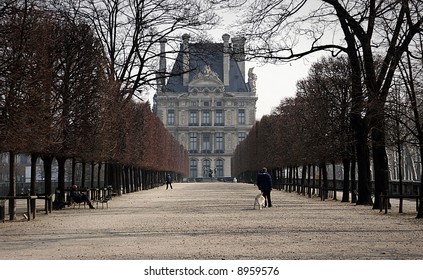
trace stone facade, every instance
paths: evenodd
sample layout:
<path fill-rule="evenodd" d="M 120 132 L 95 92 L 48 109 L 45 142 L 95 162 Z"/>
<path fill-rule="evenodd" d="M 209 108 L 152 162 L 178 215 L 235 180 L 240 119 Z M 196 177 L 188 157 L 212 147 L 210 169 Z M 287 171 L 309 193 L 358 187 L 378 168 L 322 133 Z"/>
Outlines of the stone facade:
<path fill-rule="evenodd" d="M 231 158 L 238 143 L 244 139 L 256 120 L 256 105 L 257 99 L 255 86 L 256 78 L 252 68 L 249 71 L 246 83 L 245 71 L 244 38 L 233 38 L 231 44 L 229 34 L 222 35 L 223 43 L 189 43 L 189 35 L 184 34 L 179 53 L 171 71 L 172 75 L 168 79 L 163 78 L 154 99 L 153 109 L 169 131 L 189 151 L 189 180 L 208 180 L 212 177 L 221 180 L 231 180 Z M 160 60 L 160 73 L 165 73 L 166 61 L 163 55 Z M 164 39 L 161 43 L 161 51 L 165 54 L 165 42 Z"/>

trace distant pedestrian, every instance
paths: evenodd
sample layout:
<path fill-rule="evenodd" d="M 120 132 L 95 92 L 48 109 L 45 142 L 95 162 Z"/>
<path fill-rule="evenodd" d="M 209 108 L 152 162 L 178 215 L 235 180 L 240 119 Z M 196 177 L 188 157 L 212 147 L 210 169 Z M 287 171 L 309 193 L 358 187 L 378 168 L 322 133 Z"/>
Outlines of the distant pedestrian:
<path fill-rule="evenodd" d="M 172 178 L 170 174 L 167 174 L 166 177 L 166 191 L 170 185 L 171 190 L 172 188 L 173 190 L 172 185 Z"/>
<path fill-rule="evenodd" d="M 265 198 L 265 207 L 272 207 L 271 199 L 270 195 L 272 188 L 272 180 L 271 175 L 267 172 L 267 168 L 263 167 L 257 176 L 257 185 L 259 189 L 263 194 Z"/>

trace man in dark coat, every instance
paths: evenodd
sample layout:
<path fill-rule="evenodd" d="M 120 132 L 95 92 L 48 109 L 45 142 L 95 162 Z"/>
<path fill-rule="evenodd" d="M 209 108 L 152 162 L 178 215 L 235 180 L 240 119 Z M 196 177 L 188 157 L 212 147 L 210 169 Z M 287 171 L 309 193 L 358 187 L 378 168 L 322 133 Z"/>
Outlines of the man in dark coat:
<path fill-rule="evenodd" d="M 263 194 L 265 198 L 265 207 L 272 207 L 271 199 L 270 195 L 272 188 L 272 180 L 271 175 L 267 172 L 267 168 L 263 167 L 257 176 L 257 185 L 259 189 Z"/>
<path fill-rule="evenodd" d="M 166 177 L 166 191 L 170 185 L 171 190 L 172 188 L 173 190 L 172 185 L 172 178 L 170 174 L 167 174 Z"/>
<path fill-rule="evenodd" d="M 77 185 L 73 185 L 71 188 L 70 196 L 75 203 L 81 203 L 86 202 L 89 206 L 90 209 L 95 209 L 91 201 L 86 193 L 82 192 L 79 190 Z"/>

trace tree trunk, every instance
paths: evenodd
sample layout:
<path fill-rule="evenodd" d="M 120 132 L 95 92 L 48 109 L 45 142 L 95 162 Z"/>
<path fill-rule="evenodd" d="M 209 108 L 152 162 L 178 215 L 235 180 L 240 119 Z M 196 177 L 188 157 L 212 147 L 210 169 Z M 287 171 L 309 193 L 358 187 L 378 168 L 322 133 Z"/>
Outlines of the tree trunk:
<path fill-rule="evenodd" d="M 295 191 L 295 167 L 291 166 L 290 169 L 290 179 L 289 192 L 291 192 Z"/>
<path fill-rule="evenodd" d="M 103 177 L 104 182 L 104 186 L 107 187 L 111 186 L 111 182 L 109 177 L 110 169 L 110 164 L 107 162 L 105 162 L 104 165 L 104 173 Z"/>
<path fill-rule="evenodd" d="M 97 188 L 101 188 L 101 173 L 102 163 L 100 162 L 98 163 L 97 176 Z M 105 182 L 104 186 L 106 187 L 107 185 Z"/>
<path fill-rule="evenodd" d="M 358 174 L 358 198 L 356 204 L 359 205 L 371 205 L 373 204 L 371 196 L 370 185 L 370 168 L 369 151 L 367 143 L 367 131 L 365 123 L 363 119 L 354 115 L 356 117 L 352 117 L 351 122 L 355 132 L 356 147 L 356 155 Z"/>
<path fill-rule="evenodd" d="M 65 200 L 65 168 L 66 158 L 62 157 L 58 157 L 57 159 L 58 165 L 58 184 L 59 196 L 58 201 L 60 202 L 64 202 Z"/>
<path fill-rule="evenodd" d="M 130 190 L 128 189 L 130 188 L 129 181 L 129 167 L 125 166 L 124 166 L 122 170 L 122 178 L 124 193 L 129 193 Z"/>
<path fill-rule="evenodd" d="M 328 197 L 329 179 L 328 181 L 328 171 L 326 167 L 326 162 L 322 163 L 322 172 L 323 182 L 322 189 L 323 191 L 322 195 L 324 198 L 323 200 L 327 199 Z"/>
<path fill-rule="evenodd" d="M 307 193 L 308 197 L 311 197 L 311 188 L 312 184 L 311 179 L 311 164 L 309 164 L 308 167 L 308 171 L 307 186 L 308 186 Z"/>
<path fill-rule="evenodd" d="M 356 186 L 356 163 L 354 155 L 351 161 L 351 203 L 355 203 L 357 202 L 357 198 L 356 191 L 357 191 Z"/>
<path fill-rule="evenodd" d="M 402 156 L 400 139 L 399 132 L 399 128 L 398 131 L 398 136 L 397 141 L 398 141 L 397 145 L 398 155 L 398 171 L 399 189 L 400 195 L 404 194 L 403 193 L 403 183 L 402 164 Z M 399 213 L 403 213 L 403 199 L 400 199 L 399 203 Z M 387 186 L 387 190 L 389 191 L 389 186 Z"/>
<path fill-rule="evenodd" d="M 83 160 L 81 166 L 82 171 L 81 174 L 81 187 L 82 189 L 86 189 L 86 162 L 87 161 Z"/>
<path fill-rule="evenodd" d="M 336 175 L 336 166 L 335 162 L 332 162 L 332 169 L 333 183 L 333 187 L 334 191 L 333 200 L 337 200 L 337 192 Z"/>
<path fill-rule="evenodd" d="M 91 161 L 91 169 L 90 184 L 90 189 L 94 189 L 95 173 L 95 162 L 93 161 Z"/>
<path fill-rule="evenodd" d="M 38 157 L 36 154 L 31 154 L 31 162 L 30 177 L 31 175 L 30 184 L 30 195 L 36 195 L 36 165 Z M 31 201 L 31 212 L 36 211 L 36 203 L 35 201 Z"/>
<path fill-rule="evenodd" d="M 312 191 L 312 195 L 315 195 L 316 191 L 315 191 L 317 179 L 316 178 L 316 168 L 315 164 L 313 164 L 312 169 L 313 176 L 313 180 L 312 187 L 313 185 Z"/>
<path fill-rule="evenodd" d="M 31 172 L 30 187 L 30 194 L 32 195 L 36 195 L 36 165 L 38 157 L 39 156 L 35 154 L 31 154 L 31 169 L 30 174 Z"/>
<path fill-rule="evenodd" d="M 423 218 L 423 170 L 422 173 L 420 177 L 419 197 L 419 206 L 416 218 Z M 419 145 L 420 145 L 419 149 L 420 155 L 421 157 L 423 154 L 423 142 L 420 141 Z"/>
<path fill-rule="evenodd" d="M 75 158 L 72 158 L 72 177 L 71 182 L 72 180 L 72 185 L 75 185 L 76 183 L 76 162 Z"/>
<path fill-rule="evenodd" d="M 308 165 L 304 165 L 302 166 L 302 170 L 301 187 L 301 193 L 304 197 L 305 196 L 306 182 L 307 166 Z"/>
<path fill-rule="evenodd" d="M 343 194 L 341 202 L 349 202 L 349 197 L 350 179 L 349 180 L 350 172 L 350 163 L 351 163 L 349 159 L 344 158 L 342 161 L 343 163 L 343 170 L 344 168 L 343 177 Z"/>
<path fill-rule="evenodd" d="M 380 209 L 380 194 L 386 194 L 388 190 L 389 173 L 386 152 L 385 143 L 385 139 L 384 120 L 378 120 L 376 125 L 372 132 L 372 143 L 373 157 L 375 177 L 375 193 L 374 191 L 375 199 L 373 209 Z"/>
<path fill-rule="evenodd" d="M 52 166 L 53 158 L 50 156 L 43 156 L 42 159 L 43 159 L 44 173 L 45 192 L 46 195 L 48 195 L 52 194 Z"/>
<path fill-rule="evenodd" d="M 134 176 L 134 167 L 130 167 L 129 174 L 130 172 L 130 192 L 134 192 L 135 191 Z"/>
<path fill-rule="evenodd" d="M 321 182 L 322 180 L 321 191 L 321 199 L 324 200 L 328 198 L 328 176 L 326 164 L 324 161 L 322 164 L 321 162 L 320 168 L 322 176 L 320 177 L 322 177 Z"/>
<path fill-rule="evenodd" d="M 15 196 L 17 195 L 16 190 L 16 175 L 15 177 L 16 169 L 15 165 L 16 159 L 16 154 L 13 152 L 9 152 L 9 183 L 10 181 L 9 188 L 9 195 L 11 196 Z M 16 208 L 15 199 L 10 199 L 9 202 L 9 218 L 12 222 L 12 220 L 16 220 Z"/>

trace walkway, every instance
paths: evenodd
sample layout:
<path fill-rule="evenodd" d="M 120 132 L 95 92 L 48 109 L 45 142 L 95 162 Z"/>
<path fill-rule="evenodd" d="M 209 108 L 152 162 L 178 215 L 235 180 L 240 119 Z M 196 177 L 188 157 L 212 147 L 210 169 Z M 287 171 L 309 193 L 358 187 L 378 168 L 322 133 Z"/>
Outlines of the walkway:
<path fill-rule="evenodd" d="M 320 201 L 317 197 L 312 199 L 278 190 L 272 192 L 274 207 L 261 210 L 253 210 L 254 196 L 259 192 L 253 185 L 237 183 L 174 183 L 174 190 L 167 190 L 163 187 L 116 197 L 110 201 L 108 209 L 78 209 L 68 208 L 45 215 L 40 212 L 35 220 L 0 223 L 0 259 L 7 260 L 34 259 L 56 260 L 75 259 L 113 260 L 136 259 L 203 259 L 207 260 L 236 259 L 312 260 L 363 259 L 401 259 L 423 260 L 423 220 L 415 220 L 414 203 L 406 204 L 406 214 L 398 214 L 396 207 L 387 215 L 366 206 L 359 206 L 332 200 Z"/>

